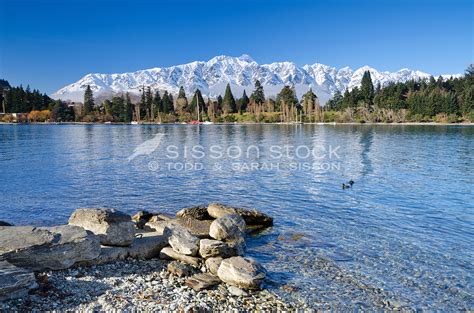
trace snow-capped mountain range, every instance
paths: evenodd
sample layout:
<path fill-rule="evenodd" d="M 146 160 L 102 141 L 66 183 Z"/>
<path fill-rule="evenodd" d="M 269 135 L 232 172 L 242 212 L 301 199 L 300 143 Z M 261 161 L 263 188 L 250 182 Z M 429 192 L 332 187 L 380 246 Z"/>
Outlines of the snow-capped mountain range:
<path fill-rule="evenodd" d="M 213 98 L 224 94 L 225 88 L 229 82 L 235 98 L 239 98 L 245 89 L 249 96 L 254 88 L 255 81 L 259 80 L 264 88 L 266 96 L 274 97 L 284 85 L 294 86 L 299 97 L 310 88 L 317 94 L 322 104 L 326 103 L 334 94 L 338 90 L 342 92 L 360 85 L 364 71 L 370 71 L 374 85 L 379 83 L 383 86 L 391 82 L 425 79 L 429 78 L 431 74 L 407 69 L 402 69 L 396 72 L 380 72 L 368 66 L 361 67 L 355 71 L 348 67 L 339 69 L 318 63 L 299 67 L 293 62 L 278 62 L 260 65 L 247 55 L 243 55 L 239 57 L 218 56 L 206 61 L 196 61 L 191 63 L 163 68 L 155 68 L 128 73 L 114 74 L 88 74 L 76 82 L 66 86 L 51 95 L 52 98 L 82 102 L 85 86 L 90 85 L 96 97 L 105 97 L 126 92 L 139 95 L 141 86 L 149 86 L 154 90 L 167 91 L 177 94 L 180 86 L 184 87 L 188 97 L 191 97 L 198 87 L 204 95 Z M 453 75 L 442 75 L 448 77 Z"/>

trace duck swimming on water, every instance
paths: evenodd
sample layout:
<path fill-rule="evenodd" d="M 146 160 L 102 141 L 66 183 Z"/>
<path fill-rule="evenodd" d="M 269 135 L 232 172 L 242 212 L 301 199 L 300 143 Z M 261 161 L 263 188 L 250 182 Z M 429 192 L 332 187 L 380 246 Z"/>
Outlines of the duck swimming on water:
<path fill-rule="evenodd" d="M 342 189 L 348 189 L 352 187 L 354 183 L 354 182 L 352 179 L 346 183 L 342 183 Z"/>

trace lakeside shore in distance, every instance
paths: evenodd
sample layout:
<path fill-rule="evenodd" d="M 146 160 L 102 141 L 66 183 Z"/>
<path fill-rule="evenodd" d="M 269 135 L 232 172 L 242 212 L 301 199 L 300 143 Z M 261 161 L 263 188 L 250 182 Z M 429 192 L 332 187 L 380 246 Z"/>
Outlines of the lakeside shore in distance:
<path fill-rule="evenodd" d="M 368 122 L 364 123 L 350 122 L 344 123 L 332 122 L 302 123 L 264 123 L 266 122 L 258 123 L 257 122 L 251 123 L 252 122 L 246 123 L 223 123 L 201 124 L 179 123 L 148 123 L 150 122 L 136 124 L 124 123 L 108 123 L 86 122 L 38 122 L 22 123 L 0 122 L 0 125 L 132 125 L 134 126 L 145 125 L 203 125 L 207 126 L 211 125 L 362 125 L 396 125 L 403 126 L 407 125 L 422 126 L 474 126 L 474 123 L 469 122 L 453 123 L 424 122 L 408 122 L 396 123 Z"/>

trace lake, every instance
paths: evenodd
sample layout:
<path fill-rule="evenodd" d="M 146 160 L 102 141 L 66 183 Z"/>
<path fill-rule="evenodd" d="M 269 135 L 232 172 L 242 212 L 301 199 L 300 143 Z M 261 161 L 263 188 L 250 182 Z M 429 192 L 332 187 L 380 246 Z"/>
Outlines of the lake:
<path fill-rule="evenodd" d="M 77 207 L 111 207 L 133 214 L 140 209 L 173 213 L 182 207 L 218 202 L 245 207 L 254 207 L 275 217 L 275 225 L 248 242 L 248 254 L 258 259 L 268 270 L 267 286 L 284 297 L 303 302 L 315 308 L 372 307 L 383 300 L 416 308 L 448 310 L 474 308 L 474 155 L 474 126 L 372 125 L 9 125 L 0 125 L 0 219 L 19 225 L 51 225 L 64 223 Z M 350 180 L 355 182 L 352 188 L 343 189 L 342 184 Z"/>

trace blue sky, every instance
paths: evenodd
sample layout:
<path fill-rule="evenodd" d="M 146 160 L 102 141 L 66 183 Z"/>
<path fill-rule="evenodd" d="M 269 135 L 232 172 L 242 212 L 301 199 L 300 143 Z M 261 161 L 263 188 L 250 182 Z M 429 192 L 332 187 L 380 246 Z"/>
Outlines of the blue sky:
<path fill-rule="evenodd" d="M 237 56 L 245 53 L 251 55 L 259 64 L 277 61 L 292 61 L 299 65 L 318 62 L 337 67 L 349 66 L 353 68 L 369 65 L 379 70 L 394 71 L 405 67 L 422 70 L 433 74 L 462 73 L 469 63 L 474 61 L 473 34 L 474 12 L 472 0 L 397 0 L 274 1 L 255 0 L 251 1 L 201 1 L 81 0 L 0 0 L 0 76 L 15 85 L 22 84 L 50 93 L 90 72 L 113 73 L 180 64 L 196 60 L 206 60 L 221 54 Z"/>

